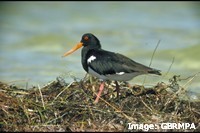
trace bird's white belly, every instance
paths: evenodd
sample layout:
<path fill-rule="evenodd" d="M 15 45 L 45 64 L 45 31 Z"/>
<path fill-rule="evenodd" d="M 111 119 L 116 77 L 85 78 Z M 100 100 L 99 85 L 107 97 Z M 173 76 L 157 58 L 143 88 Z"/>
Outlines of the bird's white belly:
<path fill-rule="evenodd" d="M 88 73 L 95 77 L 96 77 L 102 80 L 108 80 L 108 78 L 106 76 L 102 75 L 99 74 L 89 67 L 88 68 Z"/>
<path fill-rule="evenodd" d="M 140 75 L 140 74 L 136 72 L 132 73 L 126 73 L 122 72 L 114 74 L 110 75 L 112 74 L 102 75 L 99 74 L 89 67 L 88 69 L 88 73 L 91 74 L 91 75 L 103 80 L 109 80 L 124 81 L 128 81 L 137 76 Z"/>
<path fill-rule="evenodd" d="M 111 75 L 106 75 L 106 77 L 110 80 L 123 81 L 128 81 L 137 76 L 138 75 L 140 74 L 137 73 L 125 73 L 121 75 L 117 74 Z"/>

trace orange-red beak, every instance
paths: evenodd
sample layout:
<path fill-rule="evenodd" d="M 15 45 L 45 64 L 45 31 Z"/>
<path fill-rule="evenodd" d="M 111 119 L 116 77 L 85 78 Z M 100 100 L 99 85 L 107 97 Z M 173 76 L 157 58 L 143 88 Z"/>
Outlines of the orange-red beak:
<path fill-rule="evenodd" d="M 62 57 L 68 56 L 68 55 L 72 53 L 78 49 L 83 46 L 83 43 L 81 42 L 79 43 L 70 50 L 63 55 Z"/>

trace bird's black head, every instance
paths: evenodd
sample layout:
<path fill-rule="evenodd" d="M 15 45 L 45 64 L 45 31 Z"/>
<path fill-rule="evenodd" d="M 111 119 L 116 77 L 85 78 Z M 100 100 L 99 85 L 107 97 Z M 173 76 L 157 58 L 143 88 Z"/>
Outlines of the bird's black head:
<path fill-rule="evenodd" d="M 87 33 L 83 35 L 81 41 L 82 42 L 84 47 L 92 48 L 97 49 L 95 48 L 100 49 L 101 47 L 101 46 L 100 42 L 97 37 L 90 33 Z"/>
<path fill-rule="evenodd" d="M 89 49 L 87 50 L 92 49 L 101 49 L 100 41 L 92 34 L 91 33 L 87 33 L 83 35 L 81 41 L 82 42 L 80 42 L 70 50 L 63 55 L 63 57 L 67 56 L 83 46 L 85 47 L 82 49 Z"/>

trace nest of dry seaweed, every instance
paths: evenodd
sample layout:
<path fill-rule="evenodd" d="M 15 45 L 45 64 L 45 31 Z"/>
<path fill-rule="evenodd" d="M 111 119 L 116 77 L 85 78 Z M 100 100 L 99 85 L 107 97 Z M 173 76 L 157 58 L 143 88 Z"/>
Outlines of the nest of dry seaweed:
<path fill-rule="evenodd" d="M 59 77 L 54 81 L 40 88 L 39 86 L 31 88 L 27 90 L 18 87 L 14 85 L 10 85 L 0 82 L 0 130 L 3 131 L 78 131 L 129 131 L 133 132 L 138 131 L 145 131 L 141 129 L 136 129 L 130 130 L 127 123 L 146 124 L 175 123 L 192 123 L 195 125 L 195 129 L 183 129 L 185 128 L 177 129 L 149 129 L 149 131 L 200 131 L 200 102 L 192 102 L 188 100 L 180 99 L 180 95 L 184 94 L 184 89 L 177 83 L 175 75 L 168 84 L 162 82 L 152 87 L 146 88 L 147 87 L 137 85 L 131 86 L 127 83 L 123 82 L 119 83 L 121 89 L 119 97 L 117 97 L 114 82 L 106 82 L 105 89 L 98 104 L 93 104 L 95 98 L 100 84 L 95 78 L 91 83 L 89 79 L 74 82 L 67 84 L 63 78 Z M 170 89 L 174 91 L 169 91 Z"/>

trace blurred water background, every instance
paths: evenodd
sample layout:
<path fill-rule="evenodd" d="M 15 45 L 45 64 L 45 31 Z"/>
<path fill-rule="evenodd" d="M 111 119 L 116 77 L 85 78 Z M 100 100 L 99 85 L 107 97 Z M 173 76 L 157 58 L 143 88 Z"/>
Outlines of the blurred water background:
<path fill-rule="evenodd" d="M 146 76 L 145 85 L 150 86 L 162 81 L 166 82 L 175 75 L 181 75 L 182 79 L 192 76 L 200 71 L 200 2 L 0 2 L 0 81 L 25 86 L 27 82 L 29 85 L 43 85 L 54 80 L 59 76 L 63 76 L 67 82 L 74 81 L 73 76 L 80 80 L 85 76 L 85 72 L 82 67 L 81 62 L 81 50 L 77 51 L 73 54 L 65 58 L 61 58 L 62 54 L 70 49 L 81 40 L 81 36 L 85 33 L 92 33 L 99 38 L 104 49 L 123 54 L 136 61 L 149 66 L 153 52 L 159 40 L 160 42 L 153 59 L 151 66 L 161 70 L 164 76 L 160 77 L 150 75 Z M 200 93 L 200 79 L 198 74 L 190 83 L 188 79 L 180 81 L 182 85 L 191 90 L 191 92 Z M 143 84 L 145 76 L 140 76 L 130 81 L 131 84 Z"/>

